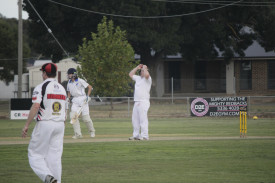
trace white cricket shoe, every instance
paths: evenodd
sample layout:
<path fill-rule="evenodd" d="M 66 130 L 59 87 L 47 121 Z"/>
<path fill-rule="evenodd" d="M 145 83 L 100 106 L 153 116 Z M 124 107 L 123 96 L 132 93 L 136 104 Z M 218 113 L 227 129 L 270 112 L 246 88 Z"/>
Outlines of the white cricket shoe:
<path fill-rule="evenodd" d="M 139 138 L 139 140 L 149 140 L 149 138 L 148 138 L 142 137 L 144 138 Z"/>
<path fill-rule="evenodd" d="M 71 138 L 76 139 L 83 138 L 83 136 L 81 135 L 75 135 Z"/>
<path fill-rule="evenodd" d="M 91 138 L 95 137 L 95 132 L 93 132 L 95 131 L 91 132 Z"/>

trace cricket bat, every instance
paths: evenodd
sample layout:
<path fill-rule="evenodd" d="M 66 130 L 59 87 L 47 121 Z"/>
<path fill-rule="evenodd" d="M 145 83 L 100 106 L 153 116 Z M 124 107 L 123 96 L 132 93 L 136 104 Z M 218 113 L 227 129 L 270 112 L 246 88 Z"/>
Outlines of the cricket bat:
<path fill-rule="evenodd" d="M 89 100 L 84 102 L 75 114 L 73 118 L 71 119 L 70 123 L 73 124 L 76 122 L 81 113 L 83 108 L 87 103 L 88 102 L 91 100 L 89 98 Z"/>

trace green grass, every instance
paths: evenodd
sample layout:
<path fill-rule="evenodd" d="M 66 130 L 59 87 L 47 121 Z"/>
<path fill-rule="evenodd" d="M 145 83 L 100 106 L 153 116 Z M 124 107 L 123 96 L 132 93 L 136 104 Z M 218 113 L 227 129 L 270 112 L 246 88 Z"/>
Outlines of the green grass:
<path fill-rule="evenodd" d="M 178 118 L 174 119 L 160 118 L 150 119 L 150 141 L 93 142 L 81 143 L 68 143 L 64 144 L 62 182 L 67 183 L 143 183 L 153 183 L 157 182 L 164 183 L 219 183 L 223 182 L 236 183 L 270 183 L 275 182 L 275 137 L 275 123 L 274 119 L 270 119 L 248 120 L 248 138 L 246 139 L 239 139 L 239 123 L 238 118 Z M 21 145 L 0 145 L 0 170 L 1 182 L 18 183 L 30 183 L 41 182 L 29 166 L 27 155 L 27 144 Z M 100 139 L 117 137 L 125 139 L 131 135 L 132 128 L 130 119 L 111 119 L 93 119 L 96 130 L 96 139 Z M 25 122 L 21 121 L 0 120 L 0 141 L 27 141 L 20 138 L 21 130 Z M 187 138 L 186 140 L 153 140 L 155 137 L 201 137 L 198 139 Z M 72 128 L 70 124 L 66 124 L 65 139 L 71 139 L 72 133 Z M 85 126 L 81 123 L 83 133 L 85 138 L 89 138 Z M 271 138 L 249 138 L 252 136 L 268 136 Z M 213 141 L 207 137 L 218 137 Z M 221 137 L 235 137 L 237 138 L 224 139 Z M 34 125 L 33 123 L 30 130 L 31 132 Z"/>
<path fill-rule="evenodd" d="M 212 136 L 216 137 L 223 136 L 221 137 L 239 136 L 239 117 L 217 118 L 212 118 L 208 117 L 200 118 L 189 118 L 155 118 L 149 119 L 149 132 L 151 136 L 172 136 L 207 137 Z M 123 137 L 131 135 L 132 129 L 131 122 L 131 118 L 124 118 L 120 119 L 116 118 L 100 118 L 96 119 L 93 119 L 94 125 L 96 129 L 96 134 L 103 137 L 115 136 L 118 137 Z M 275 120 L 271 118 L 267 119 L 260 119 L 256 120 L 248 119 L 248 136 L 275 136 Z M 10 137 L 20 140 L 21 130 L 25 124 L 25 120 L 0 120 L 0 140 L 6 140 Z M 71 126 L 67 120 L 66 125 L 65 136 L 67 137 L 72 136 L 73 132 L 72 124 Z M 81 122 L 82 131 L 84 135 L 88 135 L 88 133 L 85 125 Z M 30 127 L 29 134 L 30 135 L 35 124 L 35 122 L 33 122 Z"/>

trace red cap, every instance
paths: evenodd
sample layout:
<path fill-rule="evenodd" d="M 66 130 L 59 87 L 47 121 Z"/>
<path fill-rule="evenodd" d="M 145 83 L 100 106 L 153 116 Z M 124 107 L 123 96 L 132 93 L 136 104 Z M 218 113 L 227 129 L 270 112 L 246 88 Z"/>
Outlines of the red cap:
<path fill-rule="evenodd" d="M 47 73 L 51 73 L 52 74 L 56 73 L 57 69 L 57 68 L 56 64 L 52 63 L 47 63 L 43 65 L 40 70 L 43 71 L 45 71 Z"/>

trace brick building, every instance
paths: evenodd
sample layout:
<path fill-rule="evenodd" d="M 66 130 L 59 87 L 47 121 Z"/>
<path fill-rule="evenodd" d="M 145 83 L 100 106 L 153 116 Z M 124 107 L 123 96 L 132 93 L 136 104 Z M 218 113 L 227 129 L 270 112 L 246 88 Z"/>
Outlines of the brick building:
<path fill-rule="evenodd" d="M 238 94 L 253 95 L 275 95 L 275 59 L 273 58 L 259 58 L 255 59 L 250 59 L 239 61 L 235 61 L 235 68 L 236 86 L 236 93 Z M 248 65 L 249 67 L 246 66 Z"/>
<path fill-rule="evenodd" d="M 152 90 L 152 96 L 161 97 L 172 93 L 180 95 L 187 95 L 197 93 L 215 93 L 225 95 L 275 95 L 275 54 L 273 51 L 267 52 L 255 41 L 245 52 L 245 57 L 241 58 L 237 56 L 227 63 L 225 62 L 221 56 L 213 60 L 199 60 L 195 62 L 191 62 L 183 60 L 180 55 L 173 56 L 169 56 L 157 62 L 152 70 L 153 85 Z"/>

